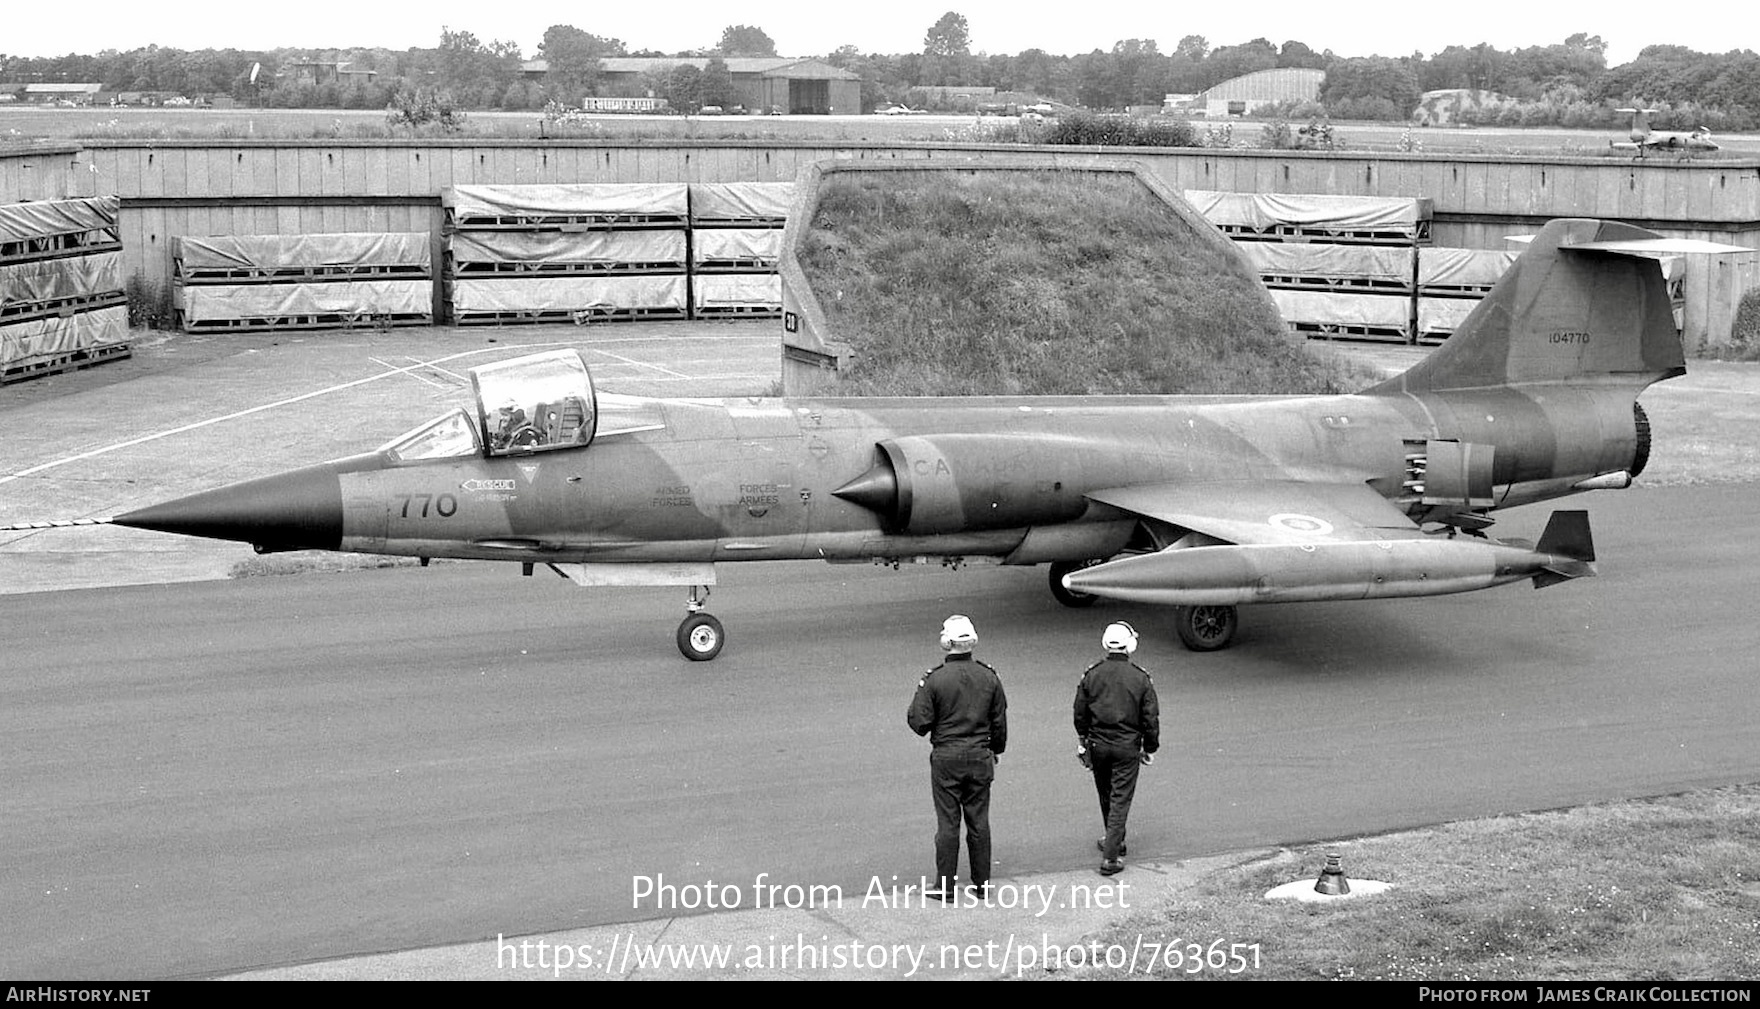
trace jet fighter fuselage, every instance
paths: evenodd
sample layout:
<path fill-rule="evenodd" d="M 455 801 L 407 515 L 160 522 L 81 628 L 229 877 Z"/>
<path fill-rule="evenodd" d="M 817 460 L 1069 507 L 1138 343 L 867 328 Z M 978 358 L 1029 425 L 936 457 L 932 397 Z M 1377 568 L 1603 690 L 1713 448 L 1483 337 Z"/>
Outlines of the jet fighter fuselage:
<path fill-rule="evenodd" d="M 1237 603 L 1444 594 L 1530 579 L 1537 588 L 1594 573 L 1594 551 L 1584 513 L 1557 512 L 1537 546 L 1485 536 L 1497 509 L 1630 484 L 1650 455 L 1649 424 L 1636 398 L 1650 383 L 1684 373 L 1684 359 L 1655 254 L 1730 248 L 1670 239 L 1614 222 L 1569 219 L 1551 222 L 1446 343 L 1405 373 L 1354 395 L 1315 397 L 1189 397 L 657 400 L 600 393 L 577 351 L 554 351 L 473 368 L 475 412 L 459 408 L 374 452 L 214 490 L 115 516 L 115 525 L 243 541 L 263 551 L 314 549 L 520 562 L 528 574 L 541 564 L 585 585 L 688 584 L 692 594 L 676 642 L 690 659 L 714 658 L 725 637 L 700 600 L 719 563 L 776 559 L 994 561 L 1014 565 L 1050 564 L 1050 590 L 1069 606 L 1110 598 L 1174 605 L 1180 638 L 1197 651 L 1224 647 L 1234 635 Z"/>

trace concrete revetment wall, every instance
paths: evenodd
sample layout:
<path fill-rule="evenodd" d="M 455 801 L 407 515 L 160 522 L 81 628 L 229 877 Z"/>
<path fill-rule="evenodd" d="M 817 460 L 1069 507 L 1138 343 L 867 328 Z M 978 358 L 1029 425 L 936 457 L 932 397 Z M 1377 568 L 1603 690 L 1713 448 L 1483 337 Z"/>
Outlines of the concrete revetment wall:
<path fill-rule="evenodd" d="M 78 147 L 0 149 L 0 202 L 109 194 L 121 195 L 126 273 L 147 284 L 169 287 L 173 236 L 429 231 L 439 260 L 440 192 L 450 185 L 478 184 L 794 181 L 800 171 L 823 160 L 974 159 L 997 164 L 1051 163 L 1074 168 L 1142 162 L 1172 190 L 1422 197 L 1433 201 L 1435 245 L 1502 250 L 1506 234 L 1530 234 L 1554 216 L 1591 216 L 1622 220 L 1670 235 L 1760 247 L 1760 161 L 1319 152 L 1189 149 L 1027 148 L 1015 145 L 681 140 L 630 141 L 516 140 L 442 143 L 431 141 L 117 141 Z M 1688 266 L 1686 340 L 1690 346 L 1724 342 L 1742 291 L 1760 284 L 1760 256 L 1702 258 Z"/>

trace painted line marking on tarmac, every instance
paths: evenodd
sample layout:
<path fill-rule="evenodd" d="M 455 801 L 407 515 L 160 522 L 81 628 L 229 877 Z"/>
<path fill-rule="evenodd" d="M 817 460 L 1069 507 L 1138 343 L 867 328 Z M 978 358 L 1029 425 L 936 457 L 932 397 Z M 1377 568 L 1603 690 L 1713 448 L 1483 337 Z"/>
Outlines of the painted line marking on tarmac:
<path fill-rule="evenodd" d="M 419 362 L 420 366 L 440 373 L 452 379 L 459 384 L 468 384 L 468 379 L 464 375 L 439 367 L 437 363 L 427 362 Z M 418 362 L 417 358 L 405 356 L 405 360 Z"/>
<path fill-rule="evenodd" d="M 575 346 L 579 341 L 554 341 L 541 343 L 475 348 L 406 367 L 396 367 L 374 359 L 375 363 L 390 369 L 385 372 L 239 411 L 157 432 L 46 462 L 10 474 L 0 475 L 0 485 L 73 463 L 83 461 L 113 452 L 332 394 L 454 360 L 481 354 L 492 354 L 560 346 Z M 691 377 L 654 365 L 647 365 L 680 380 Z M 718 339 L 765 339 L 760 337 L 723 337 Z M 612 342 L 652 342 L 631 338 Z M 643 366 L 641 362 L 624 358 L 628 364 Z M 614 358 L 620 356 L 598 351 Z"/>
<path fill-rule="evenodd" d="M 678 379 L 687 379 L 691 377 L 656 364 L 650 364 L 610 352 L 593 346 L 594 352 L 610 358 L 618 362 L 640 368 L 646 368 L 658 371 Z"/>
<path fill-rule="evenodd" d="M 447 388 L 440 383 L 428 379 L 415 372 L 424 366 L 419 363 L 403 370 L 403 373 L 432 388 L 442 389 Z M 369 357 L 368 360 L 385 368 L 395 370 L 399 367 L 375 357 Z"/>

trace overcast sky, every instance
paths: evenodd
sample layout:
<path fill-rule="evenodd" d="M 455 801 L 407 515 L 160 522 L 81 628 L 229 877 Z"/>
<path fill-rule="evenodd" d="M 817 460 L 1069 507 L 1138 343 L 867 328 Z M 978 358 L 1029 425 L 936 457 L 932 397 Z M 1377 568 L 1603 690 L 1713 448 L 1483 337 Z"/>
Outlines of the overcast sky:
<path fill-rule="evenodd" d="M 541 0 L 417 0 L 413 3 L 351 0 L 208 0 L 47 2 L 43 0 L 10 0 L 0 18 L 0 55 L 49 56 L 156 45 L 182 49 L 227 48 L 262 50 L 277 48 L 434 47 L 444 26 L 473 33 L 482 41 L 511 40 L 533 59 L 546 27 L 561 23 L 622 40 L 631 48 L 673 51 L 714 46 L 728 23 L 748 23 L 765 30 L 784 56 L 823 55 L 843 45 L 889 54 L 921 51 L 926 30 L 950 9 L 967 17 L 973 52 L 1014 54 L 1031 47 L 1068 55 L 1109 48 L 1121 38 L 1151 38 L 1167 53 L 1186 35 L 1202 35 L 1214 48 L 1264 37 L 1277 46 L 1290 39 L 1343 56 L 1433 54 L 1451 44 L 1488 43 L 1502 50 L 1554 43 L 1579 30 L 1606 40 L 1610 66 L 1630 61 L 1644 45 L 1668 42 L 1708 52 L 1760 47 L 1760 18 L 1749 1 L 1691 0 L 1582 4 L 1535 0 L 1362 0 L 1259 0 L 1174 3 L 1014 2 L 1007 0 L 826 0 L 736 4 L 690 0 L 552 3 Z"/>

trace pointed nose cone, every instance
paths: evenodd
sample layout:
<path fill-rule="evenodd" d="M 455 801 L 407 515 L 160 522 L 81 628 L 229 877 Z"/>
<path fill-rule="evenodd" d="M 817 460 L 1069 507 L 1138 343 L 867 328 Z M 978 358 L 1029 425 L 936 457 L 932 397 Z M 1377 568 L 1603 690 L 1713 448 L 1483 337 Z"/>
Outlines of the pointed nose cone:
<path fill-rule="evenodd" d="M 339 475 L 335 465 L 325 464 L 240 483 L 136 510 L 113 518 L 113 524 L 139 529 L 246 542 L 260 550 L 339 549 L 344 522 Z"/>

